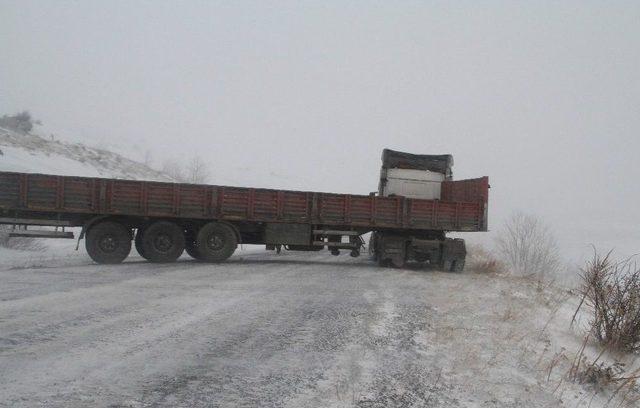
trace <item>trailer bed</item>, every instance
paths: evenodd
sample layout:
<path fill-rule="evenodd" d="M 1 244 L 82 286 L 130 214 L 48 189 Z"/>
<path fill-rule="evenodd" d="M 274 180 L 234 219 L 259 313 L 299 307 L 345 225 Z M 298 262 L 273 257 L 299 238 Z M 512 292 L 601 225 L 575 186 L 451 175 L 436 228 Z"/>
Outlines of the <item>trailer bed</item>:
<path fill-rule="evenodd" d="M 408 229 L 456 231 L 487 231 L 488 178 L 442 182 L 441 200 L 431 200 L 375 196 L 208 185 L 62 176 L 25 173 L 0 172 L 0 209 L 5 217 L 15 215 L 54 218 L 62 220 L 77 220 L 80 226 L 83 219 L 100 215 L 110 215 L 180 219 L 203 219 L 279 223 L 296 223 L 346 227 L 361 230 L 384 229 Z"/>

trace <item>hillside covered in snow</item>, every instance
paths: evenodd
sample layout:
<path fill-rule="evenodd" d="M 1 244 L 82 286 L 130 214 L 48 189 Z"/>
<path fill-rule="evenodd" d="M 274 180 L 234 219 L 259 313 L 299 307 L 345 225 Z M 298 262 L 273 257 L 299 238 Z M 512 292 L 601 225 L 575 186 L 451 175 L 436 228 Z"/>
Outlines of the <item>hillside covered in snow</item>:
<path fill-rule="evenodd" d="M 0 171 L 8 171 L 53 174 L 61 175 L 153 180 L 154 181 L 173 181 L 169 176 L 146 165 L 126 158 L 120 154 L 105 150 L 87 146 L 81 143 L 75 143 L 45 138 L 33 133 L 24 133 L 9 129 L 0 127 Z"/>

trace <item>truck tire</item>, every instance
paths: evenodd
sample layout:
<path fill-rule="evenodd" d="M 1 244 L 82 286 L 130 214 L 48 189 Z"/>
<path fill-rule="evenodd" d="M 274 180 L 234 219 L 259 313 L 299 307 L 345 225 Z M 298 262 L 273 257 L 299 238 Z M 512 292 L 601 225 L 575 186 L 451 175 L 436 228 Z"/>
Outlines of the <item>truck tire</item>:
<path fill-rule="evenodd" d="M 185 251 L 188 255 L 194 259 L 198 260 L 202 259 L 198 251 L 197 245 L 192 241 L 187 241 L 185 245 Z"/>
<path fill-rule="evenodd" d="M 377 237 L 375 232 L 372 232 L 370 236 L 368 248 L 368 252 L 371 259 L 375 262 L 379 261 L 378 260 L 379 255 L 378 254 L 378 250 L 376 246 L 377 244 Z"/>
<path fill-rule="evenodd" d="M 119 222 L 109 221 L 103 221 L 91 227 L 87 233 L 85 244 L 87 252 L 93 261 L 99 264 L 117 264 L 122 262 L 129 254 L 131 250 L 131 230 Z"/>
<path fill-rule="evenodd" d="M 198 229 L 188 228 L 185 234 L 185 250 L 189 256 L 196 260 L 201 260 L 202 258 L 199 252 L 196 240 Z"/>
<path fill-rule="evenodd" d="M 187 240 L 185 246 L 185 251 L 186 251 L 188 255 L 197 260 L 201 260 L 202 258 L 198 250 L 197 243 L 193 240 Z"/>
<path fill-rule="evenodd" d="M 159 263 L 165 263 L 174 262 L 183 254 L 185 247 L 185 238 L 184 233 L 181 227 L 173 222 L 165 221 L 157 221 L 145 228 L 142 233 L 141 240 L 141 255 L 146 259 L 152 262 Z"/>
<path fill-rule="evenodd" d="M 135 248 L 139 255 L 143 258 L 147 260 L 149 260 L 145 254 L 144 251 L 142 244 L 143 229 L 142 228 L 138 228 L 134 240 Z"/>
<path fill-rule="evenodd" d="M 224 223 L 210 222 L 202 227 L 198 232 L 196 238 L 197 251 L 201 261 L 212 262 L 221 262 L 229 258 L 233 253 L 237 247 L 238 243 L 238 239 L 235 232 L 232 227 Z"/>

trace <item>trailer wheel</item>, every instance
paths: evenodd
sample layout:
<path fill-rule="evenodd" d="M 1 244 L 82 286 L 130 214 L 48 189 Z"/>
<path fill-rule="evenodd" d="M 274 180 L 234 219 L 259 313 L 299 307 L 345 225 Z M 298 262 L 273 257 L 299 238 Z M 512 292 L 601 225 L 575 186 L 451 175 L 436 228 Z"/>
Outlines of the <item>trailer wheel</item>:
<path fill-rule="evenodd" d="M 196 237 L 197 251 L 201 260 L 208 262 L 220 262 L 229 258 L 233 253 L 237 247 L 238 241 L 235 231 L 228 225 L 216 222 L 212 222 L 203 226 L 198 232 Z"/>
<path fill-rule="evenodd" d="M 198 230 L 191 229 L 187 229 L 185 236 L 185 250 L 189 256 L 197 260 L 201 260 L 202 257 L 198 251 L 198 247 L 196 242 L 196 238 Z"/>
<path fill-rule="evenodd" d="M 189 256 L 197 260 L 201 260 L 202 258 L 200 254 L 199 253 L 198 248 L 195 242 L 196 241 L 190 241 L 188 239 L 185 245 L 185 250 Z"/>
<path fill-rule="evenodd" d="M 146 259 L 152 262 L 161 263 L 175 262 L 183 252 L 185 248 L 185 237 L 182 228 L 173 222 L 163 221 L 157 221 L 145 228 L 142 233 L 141 238 L 141 255 Z"/>
<path fill-rule="evenodd" d="M 111 221 L 103 221 L 91 227 L 87 233 L 85 245 L 87 252 L 93 261 L 100 264 L 117 264 L 122 262 L 129 254 L 131 250 L 131 231 L 124 225 L 120 223 Z"/>
<path fill-rule="evenodd" d="M 145 254 L 144 249 L 142 243 L 142 238 L 144 230 L 143 228 L 138 228 L 135 235 L 134 242 L 135 248 L 139 255 L 143 258 L 147 260 L 148 260 L 148 258 Z"/>
<path fill-rule="evenodd" d="M 377 237 L 375 232 L 372 232 L 370 236 L 368 248 L 368 252 L 370 257 L 373 261 L 378 261 L 379 253 L 378 255 L 378 250 L 376 246 L 377 244 Z"/>

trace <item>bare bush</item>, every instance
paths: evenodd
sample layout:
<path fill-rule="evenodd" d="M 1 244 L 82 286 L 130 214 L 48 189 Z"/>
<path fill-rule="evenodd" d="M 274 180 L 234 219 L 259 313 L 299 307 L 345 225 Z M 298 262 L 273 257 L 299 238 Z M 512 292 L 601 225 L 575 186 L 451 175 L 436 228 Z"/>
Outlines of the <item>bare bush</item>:
<path fill-rule="evenodd" d="M 535 276 L 540 288 L 547 277 L 556 275 L 561 266 L 558 245 L 549 227 L 536 216 L 520 212 L 516 212 L 506 221 L 496 241 L 500 253 L 508 266 L 513 272 L 526 276 Z"/>
<path fill-rule="evenodd" d="M 186 173 L 187 182 L 192 183 L 198 184 L 202 184 L 207 182 L 210 176 L 210 172 L 206 164 L 203 159 L 198 156 L 194 156 L 187 166 Z"/>
<path fill-rule="evenodd" d="M 204 160 L 198 156 L 194 156 L 185 167 L 174 160 L 168 160 L 164 161 L 161 170 L 163 172 L 176 181 L 188 183 L 201 184 L 208 182 L 210 177 L 210 172 L 208 167 Z"/>
<path fill-rule="evenodd" d="M 478 273 L 496 274 L 504 271 L 504 264 L 496 256 L 493 252 L 488 250 L 483 245 L 469 245 L 467 249 L 467 254 L 468 270 Z"/>
<path fill-rule="evenodd" d="M 594 256 L 581 271 L 581 284 L 580 291 L 582 298 L 574 317 L 582 307 L 587 307 L 591 313 L 592 319 L 590 323 L 591 332 L 602 344 L 615 349 L 632 352 L 640 352 L 640 270 L 637 265 L 629 260 L 616 262 L 611 259 L 611 251 L 605 256 L 601 256 L 594 250 Z"/>
<path fill-rule="evenodd" d="M 8 225 L 0 225 L 0 247 L 12 249 L 32 251 L 39 251 L 43 250 L 47 247 L 41 240 L 32 238 L 24 237 L 10 237 L 9 232 L 11 231 L 12 227 Z"/>
<path fill-rule="evenodd" d="M 161 171 L 166 174 L 176 182 L 186 182 L 186 177 L 185 173 L 180 165 L 176 162 L 172 160 L 167 160 L 162 163 Z"/>
<path fill-rule="evenodd" d="M 13 115 L 5 115 L 0 118 L 0 126 L 22 133 L 29 133 L 33 128 L 34 124 L 40 124 L 39 120 L 35 122 L 28 111 L 24 111 Z"/>

